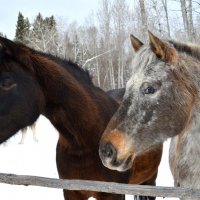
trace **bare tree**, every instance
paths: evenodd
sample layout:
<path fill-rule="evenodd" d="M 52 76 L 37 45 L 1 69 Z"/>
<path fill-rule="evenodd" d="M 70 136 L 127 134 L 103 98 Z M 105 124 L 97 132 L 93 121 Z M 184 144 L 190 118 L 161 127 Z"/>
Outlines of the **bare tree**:
<path fill-rule="evenodd" d="M 189 31 L 189 25 L 188 14 L 188 10 L 186 6 L 186 0 L 180 0 L 181 7 L 181 11 L 183 20 L 184 29 L 186 33 L 186 34 L 188 38 L 190 34 Z"/>
<path fill-rule="evenodd" d="M 28 45 L 37 50 L 42 51 L 48 53 L 50 53 L 54 55 L 58 55 L 59 53 L 58 51 L 57 53 L 58 37 L 58 32 L 56 26 L 56 22 L 53 16 L 49 17 L 47 17 L 43 19 L 42 15 L 39 13 L 35 19 L 33 24 L 29 33 L 26 37 L 25 40 L 28 41 Z"/>
<path fill-rule="evenodd" d="M 115 69 L 117 66 L 117 75 L 114 77 L 117 77 L 117 84 L 116 84 L 118 88 L 124 87 L 124 73 L 126 65 L 126 55 L 125 51 L 126 47 L 125 46 L 125 42 L 127 37 L 130 33 L 130 30 L 127 30 L 127 25 L 129 20 L 130 14 L 129 8 L 125 0 L 115 0 L 115 3 L 113 3 L 112 10 L 113 21 L 114 33 L 114 42 L 116 51 L 115 52 L 116 58 Z"/>
<path fill-rule="evenodd" d="M 111 44 L 112 27 L 111 26 L 111 3 L 113 3 L 109 0 L 102 0 L 100 7 L 97 13 L 99 25 L 100 33 L 99 37 L 100 41 L 100 45 L 99 48 L 100 52 L 98 53 L 103 53 L 112 49 L 113 47 Z M 112 77 L 113 77 L 111 74 L 113 66 L 113 63 L 111 55 L 109 54 L 106 60 L 105 58 L 101 60 L 101 69 L 99 69 L 99 73 L 101 74 L 102 73 L 100 80 L 102 88 L 103 87 L 105 87 L 105 85 L 111 84 L 110 87 L 113 88 L 114 88 Z M 109 76 L 107 75 L 110 75 L 110 82 L 109 80 Z"/>
<path fill-rule="evenodd" d="M 162 4 L 164 8 L 166 21 L 167 31 L 167 32 L 169 39 L 171 36 L 171 32 L 169 22 L 168 7 L 168 1 L 166 0 L 162 0 Z"/>
<path fill-rule="evenodd" d="M 141 15 L 142 25 L 142 31 L 144 36 L 144 40 L 148 41 L 147 40 L 148 36 L 147 32 L 148 34 L 148 26 L 147 15 L 145 7 L 145 0 L 139 0 L 140 8 Z"/>
<path fill-rule="evenodd" d="M 195 39 L 195 33 L 193 21 L 193 13 L 192 0 L 180 0 L 181 7 L 181 11 L 183 20 L 184 27 L 185 33 L 186 31 L 187 39 L 190 41 L 194 41 Z"/>
<path fill-rule="evenodd" d="M 159 34 L 160 35 L 164 34 L 162 33 L 163 31 L 161 22 L 162 18 L 162 15 L 161 8 L 157 0 L 151 0 L 151 4 L 154 12 L 155 14 L 155 18 L 153 20 L 153 24 L 157 25 Z"/>
<path fill-rule="evenodd" d="M 195 33 L 193 21 L 193 11 L 192 0 L 188 0 L 188 20 L 189 28 L 188 26 L 189 33 L 189 37 L 190 41 L 195 41 Z"/>

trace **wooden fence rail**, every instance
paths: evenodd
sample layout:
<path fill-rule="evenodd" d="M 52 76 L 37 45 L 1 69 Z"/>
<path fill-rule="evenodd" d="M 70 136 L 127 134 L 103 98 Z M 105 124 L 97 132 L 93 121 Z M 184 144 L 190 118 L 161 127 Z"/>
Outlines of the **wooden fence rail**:
<path fill-rule="evenodd" d="M 74 180 L 66 180 L 51 178 L 32 176 L 21 175 L 9 174 L 0 173 L 0 183 L 4 183 L 9 184 L 30 186 L 28 185 L 37 186 L 60 189 L 73 190 L 81 190 L 94 191 L 110 193 L 123 194 L 137 195 L 150 196 L 162 197 L 193 198 L 200 198 L 200 190 L 198 190 L 183 188 L 173 187 L 147 186 L 128 184 L 124 184 L 109 182 L 92 181 Z"/>

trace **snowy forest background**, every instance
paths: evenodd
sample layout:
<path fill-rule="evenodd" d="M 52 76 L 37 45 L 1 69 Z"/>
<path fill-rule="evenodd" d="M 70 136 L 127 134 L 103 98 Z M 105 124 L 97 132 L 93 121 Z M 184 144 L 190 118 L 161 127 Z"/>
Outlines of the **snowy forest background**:
<path fill-rule="evenodd" d="M 198 43 L 200 42 L 200 0 L 134 0 L 132 5 L 125 0 L 100 0 L 98 9 L 94 11 L 92 9 L 89 16 L 85 19 L 85 23 L 81 25 L 75 21 L 71 22 L 65 22 L 62 17 L 56 18 L 53 16 L 44 16 L 40 12 L 32 22 L 19 11 L 16 28 L 15 40 L 20 41 L 37 50 L 53 54 L 60 57 L 74 61 L 91 72 L 95 84 L 106 90 L 117 88 L 124 87 L 130 73 L 129 66 L 131 59 L 133 55 L 133 51 L 130 46 L 129 35 L 134 34 L 144 42 L 148 41 L 147 34 L 148 29 L 158 36 L 166 39 L 171 38 L 183 41 L 188 41 Z"/>
<path fill-rule="evenodd" d="M 129 0 L 99 0 L 99 6 L 97 10 L 92 10 L 83 25 L 75 21 L 66 21 L 62 17 L 48 16 L 44 16 L 42 12 L 35 16 L 33 20 L 28 18 L 20 11 L 16 23 L 16 31 L 14 40 L 19 41 L 37 50 L 53 54 L 60 57 L 76 62 L 84 68 L 89 70 L 93 77 L 94 83 L 105 90 L 124 87 L 129 76 L 130 72 L 129 66 L 134 53 L 130 44 L 129 35 L 133 34 L 139 38 L 142 42 L 148 42 L 147 31 L 148 29 L 158 36 L 166 39 L 170 38 L 187 42 L 200 43 L 200 0 L 133 0 L 131 5 Z M 57 132 L 52 126 L 49 121 L 40 115 L 36 128 L 39 143 L 33 142 L 30 129 L 24 145 L 18 145 L 21 137 L 20 133 L 4 144 L 0 146 L 0 172 L 51 177 L 58 177 L 55 160 L 56 145 L 58 136 Z M 28 199 L 34 199 L 63 200 L 63 195 L 61 190 L 48 189 L 37 187 L 29 187 L 0 184 L 0 192 L 4 200 L 19 199 L 23 200 Z M 173 182 L 168 163 L 168 156 L 169 140 L 165 144 L 164 152 L 158 175 L 157 185 L 172 186 Z M 127 195 L 126 200 L 132 200 L 132 197 Z M 6 37 L 6 33 L 2 32 L 0 34 Z M 158 200 L 163 198 L 157 198 Z"/>

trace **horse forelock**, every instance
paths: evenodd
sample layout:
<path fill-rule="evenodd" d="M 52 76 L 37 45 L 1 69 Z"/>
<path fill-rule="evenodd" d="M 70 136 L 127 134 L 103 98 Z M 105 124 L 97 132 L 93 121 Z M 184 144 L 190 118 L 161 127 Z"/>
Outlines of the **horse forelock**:
<path fill-rule="evenodd" d="M 138 69 L 145 70 L 146 66 L 147 66 L 152 62 L 157 61 L 155 60 L 159 58 L 156 58 L 156 56 L 148 46 L 143 46 L 135 55 L 131 63 L 131 67 L 133 72 L 132 73 L 136 72 Z"/>
<path fill-rule="evenodd" d="M 126 99 L 126 102 L 129 98 L 129 102 L 132 102 L 132 100 L 134 91 L 136 91 L 140 90 L 140 88 L 143 82 L 151 79 L 152 78 L 150 73 L 152 73 L 149 71 L 154 71 L 154 67 L 157 68 L 158 68 L 161 62 L 152 51 L 149 46 L 143 46 L 135 55 L 132 61 L 132 71 L 131 76 L 127 82 L 126 86 L 126 90 L 124 95 L 124 99 Z M 129 107 L 130 112 L 132 112 L 132 106 Z"/>

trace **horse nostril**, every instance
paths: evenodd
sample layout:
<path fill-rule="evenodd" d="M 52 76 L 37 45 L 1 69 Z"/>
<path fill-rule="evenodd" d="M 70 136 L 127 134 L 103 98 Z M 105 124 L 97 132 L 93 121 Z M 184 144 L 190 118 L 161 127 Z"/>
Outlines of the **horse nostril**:
<path fill-rule="evenodd" d="M 116 156 L 117 151 L 114 146 L 110 143 L 106 143 L 102 148 L 101 151 L 101 155 L 102 153 L 103 157 L 108 158 L 112 158 Z"/>

